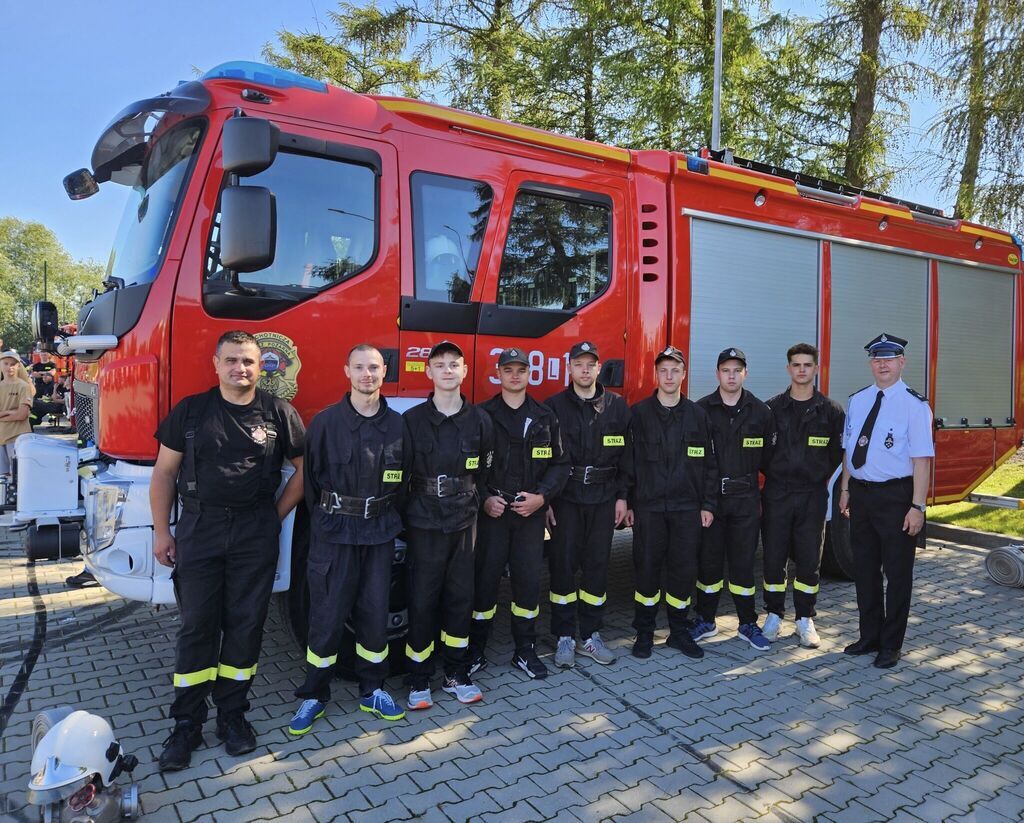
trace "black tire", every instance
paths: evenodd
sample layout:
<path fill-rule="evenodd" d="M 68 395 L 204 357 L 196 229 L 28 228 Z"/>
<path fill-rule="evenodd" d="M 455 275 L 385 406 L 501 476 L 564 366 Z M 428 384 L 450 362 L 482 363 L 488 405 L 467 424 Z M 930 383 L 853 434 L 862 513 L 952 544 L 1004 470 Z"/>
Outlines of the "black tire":
<path fill-rule="evenodd" d="M 831 576 L 852 580 L 854 575 L 854 569 L 849 520 L 839 510 L 839 489 L 840 477 L 833 486 L 831 501 L 832 505 L 831 520 L 826 523 L 822 561 L 822 569 Z"/>

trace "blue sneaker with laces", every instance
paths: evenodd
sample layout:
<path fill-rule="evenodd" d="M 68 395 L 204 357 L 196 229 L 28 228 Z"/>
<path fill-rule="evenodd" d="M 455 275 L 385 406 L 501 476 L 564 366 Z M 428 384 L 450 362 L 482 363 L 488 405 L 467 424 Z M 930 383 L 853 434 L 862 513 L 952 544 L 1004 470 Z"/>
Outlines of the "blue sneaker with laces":
<path fill-rule="evenodd" d="M 718 631 L 715 621 L 706 621 L 700 618 L 696 618 L 689 627 L 689 631 L 692 639 L 696 642 L 717 635 Z"/>
<path fill-rule="evenodd" d="M 302 735 L 310 731 L 315 720 L 323 716 L 325 712 L 325 704 L 315 699 L 306 699 L 301 705 L 290 722 L 288 730 L 291 735 Z"/>
<path fill-rule="evenodd" d="M 372 694 L 362 697 L 360 701 L 360 710 L 371 713 L 385 720 L 394 721 L 401 720 L 405 715 L 405 711 L 401 710 L 389 694 L 382 689 L 378 688 Z"/>
<path fill-rule="evenodd" d="M 764 651 L 770 649 L 771 643 L 763 634 L 757 623 L 748 623 L 739 625 L 737 637 L 749 643 L 751 647 L 758 651 Z"/>

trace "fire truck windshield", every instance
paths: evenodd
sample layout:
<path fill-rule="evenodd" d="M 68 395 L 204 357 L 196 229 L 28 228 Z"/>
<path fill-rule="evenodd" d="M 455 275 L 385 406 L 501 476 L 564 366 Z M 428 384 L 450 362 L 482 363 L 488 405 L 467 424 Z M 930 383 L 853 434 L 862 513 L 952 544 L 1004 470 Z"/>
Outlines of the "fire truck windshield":
<path fill-rule="evenodd" d="M 192 120 L 179 124 L 156 139 L 148 148 L 136 179 L 129 193 L 107 266 L 106 278 L 120 278 L 125 285 L 144 283 L 154 280 L 167 247 L 178 208 L 204 129 L 204 121 Z"/>

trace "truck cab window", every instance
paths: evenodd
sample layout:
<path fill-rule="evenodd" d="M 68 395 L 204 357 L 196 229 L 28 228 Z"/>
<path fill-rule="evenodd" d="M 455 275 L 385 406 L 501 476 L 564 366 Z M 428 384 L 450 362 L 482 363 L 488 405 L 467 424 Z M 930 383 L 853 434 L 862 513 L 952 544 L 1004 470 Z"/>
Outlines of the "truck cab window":
<path fill-rule="evenodd" d="M 607 289 L 610 277 L 610 243 L 611 213 L 610 204 L 541 194 L 527 189 L 517 194 L 510 223 L 500 271 L 497 292 L 497 303 L 512 306 L 559 310 L 574 310 L 590 302 Z"/>
<path fill-rule="evenodd" d="M 334 159 L 281 151 L 270 168 L 243 181 L 245 185 L 266 186 L 276 196 L 277 228 L 275 260 L 272 266 L 260 271 L 240 274 L 240 282 L 246 286 L 290 293 L 297 299 L 327 288 L 364 270 L 375 256 L 377 236 L 377 194 L 375 172 L 366 166 Z M 230 280 L 229 273 L 221 269 L 219 257 L 219 212 L 211 232 L 206 263 L 206 280 Z"/>
<path fill-rule="evenodd" d="M 415 286 L 416 297 L 421 300 L 456 303 L 469 303 L 493 197 L 492 187 L 483 182 L 420 172 L 411 175 Z"/>

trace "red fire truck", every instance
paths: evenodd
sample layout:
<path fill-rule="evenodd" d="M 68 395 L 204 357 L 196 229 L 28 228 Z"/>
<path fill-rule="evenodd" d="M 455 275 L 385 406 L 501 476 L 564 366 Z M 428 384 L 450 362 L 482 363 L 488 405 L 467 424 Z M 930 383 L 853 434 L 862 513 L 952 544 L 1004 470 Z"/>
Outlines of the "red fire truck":
<path fill-rule="evenodd" d="M 81 532 L 86 565 L 107 588 L 126 597 L 165 603 L 174 600 L 167 569 L 154 563 L 147 489 L 158 421 L 181 398 L 213 384 L 209 357 L 221 332 L 235 328 L 251 331 L 262 343 L 262 387 L 293 401 L 306 421 L 343 392 L 342 357 L 352 345 L 367 340 L 386 353 L 388 400 L 402 410 L 426 396 L 425 358 L 432 343 L 448 337 L 466 350 L 473 376 L 465 391 L 476 402 L 496 392 L 495 353 L 513 344 L 529 352 L 531 387 L 542 398 L 567 385 L 567 350 L 581 337 L 595 342 L 603 355 L 602 381 L 635 402 L 653 389 L 652 353 L 670 342 L 689 354 L 689 396 L 698 397 L 714 387 L 715 352 L 735 344 L 749 355 L 749 389 L 765 398 L 787 386 L 784 351 L 797 340 L 816 343 L 821 351 L 820 389 L 841 400 L 871 380 L 862 345 L 881 331 L 909 339 L 906 382 L 928 397 L 936 417 L 936 457 L 930 503 L 960 500 L 1016 448 L 1021 438 L 1021 248 L 1013 236 L 903 201 L 857 192 L 720 155 L 628 150 L 579 140 L 410 99 L 358 95 L 287 71 L 251 63 L 229 63 L 159 96 L 133 103 L 116 116 L 94 147 L 91 169 L 70 174 L 64 184 L 73 198 L 85 197 L 107 180 L 128 186 L 128 202 L 114 244 L 104 290 L 81 309 L 76 335 L 57 341 L 57 349 L 76 356 L 75 392 L 82 449 L 31 436 L 19 443 L 19 520 L 32 524 L 30 546 L 43 555 Z M 276 592 L 290 590 L 300 610 L 304 580 L 300 527 L 284 529 Z M 834 528 L 829 543 L 840 568 L 850 563 L 844 528 Z M 43 336 L 53 338 L 52 316 L 44 305 L 37 318 Z"/>

